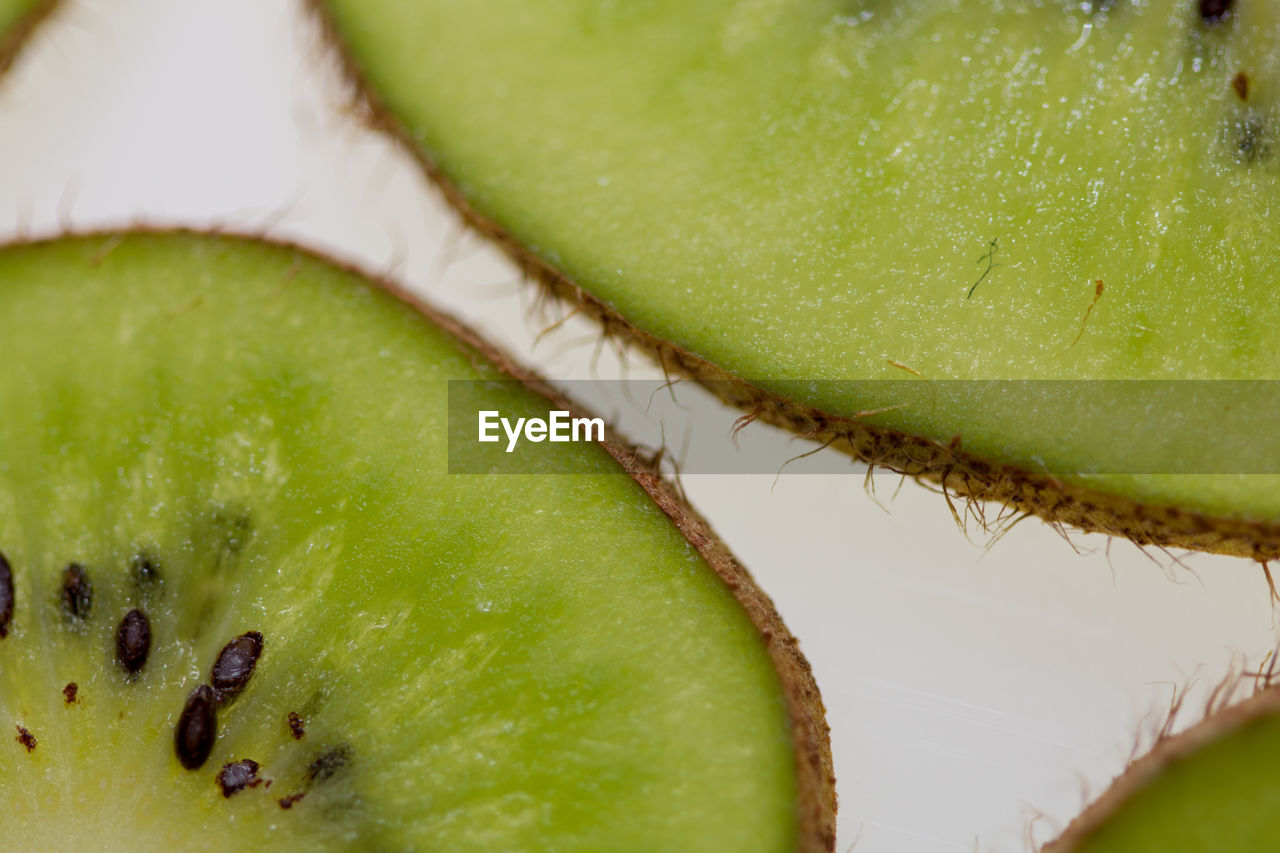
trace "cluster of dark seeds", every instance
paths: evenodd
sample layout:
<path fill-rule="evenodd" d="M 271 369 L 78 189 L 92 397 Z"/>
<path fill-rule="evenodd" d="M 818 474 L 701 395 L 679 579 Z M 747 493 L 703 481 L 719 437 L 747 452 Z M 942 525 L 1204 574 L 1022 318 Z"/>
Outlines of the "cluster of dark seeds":
<path fill-rule="evenodd" d="M 210 672 L 210 684 L 201 684 L 188 695 L 175 729 L 175 751 L 181 764 L 188 769 L 198 769 L 207 761 L 216 740 L 218 707 L 235 698 L 248 684 L 264 646 L 263 634 L 252 630 L 229 641 L 220 652 Z M 125 614 L 116 632 L 116 659 L 131 676 L 141 671 L 149 655 L 152 637 L 149 619 L 141 609 L 135 607 Z M 93 602 L 93 586 L 85 566 L 71 562 L 62 573 L 61 606 L 72 622 L 83 623 L 90 615 Z M 216 778 L 225 798 L 246 788 L 272 784 L 259 776 L 260 765 L 249 758 L 223 765 Z M 350 759 L 350 748 L 344 744 L 325 751 L 309 764 L 306 779 L 308 785 L 327 780 L 344 767 Z M 0 638 L 6 637 L 13 618 L 15 599 L 12 568 L 4 554 L 0 552 Z M 139 554 L 134 563 L 134 579 L 143 591 L 157 586 L 161 577 L 152 560 Z M 305 734 L 305 722 L 299 713 L 291 710 L 286 718 L 293 738 L 301 741 Z M 16 724 L 16 740 L 30 753 L 37 747 L 37 739 L 26 727 Z M 306 789 L 278 799 L 281 809 L 289 809 L 306 796 Z M 77 702 L 79 687 L 71 681 L 61 689 L 66 704 Z"/>
<path fill-rule="evenodd" d="M 224 796 L 228 798 L 234 794 L 248 787 L 257 787 L 265 782 L 270 787 L 270 781 L 261 779 L 258 774 L 260 766 L 257 762 L 249 759 L 245 759 L 240 761 L 224 764 L 217 776 L 217 782 L 221 788 Z"/>
<path fill-rule="evenodd" d="M 151 635 L 149 621 L 142 611 L 135 609 L 125 615 L 117 632 L 117 658 L 130 675 L 136 674 L 145 664 L 150 651 Z M 80 624 L 86 621 L 92 612 L 93 598 L 93 586 L 86 568 L 78 563 L 69 563 L 63 571 L 60 590 L 60 603 L 65 614 L 73 623 Z M 0 552 L 0 638 L 7 637 L 15 606 L 15 594 L 12 567 L 5 555 Z M 28 729 L 18 724 L 16 740 L 30 752 L 36 748 L 37 740 Z M 75 682 L 69 682 L 62 690 L 65 703 L 71 704 L 77 701 L 79 688 Z"/>
<path fill-rule="evenodd" d="M 126 613 L 118 627 L 116 637 L 116 659 L 130 676 L 136 675 L 146 663 L 150 651 L 152 638 L 149 620 L 142 610 L 135 608 Z M 66 616 L 76 625 L 84 623 L 91 615 L 93 603 L 93 585 L 87 569 L 79 563 L 71 563 L 63 571 L 61 589 L 61 603 Z"/>
<path fill-rule="evenodd" d="M 1237 162 L 1247 166 L 1270 157 L 1272 147 L 1266 123 L 1256 115 L 1246 114 L 1224 124 L 1224 141 L 1230 147 Z M 1234 12 L 1235 0 L 1196 0 L 1195 8 L 1202 25 L 1212 28 L 1222 24 L 1230 18 Z M 1250 77 L 1243 69 L 1233 75 L 1228 85 L 1240 102 L 1248 104 L 1253 84 Z"/>
<path fill-rule="evenodd" d="M 180 761 L 186 769 L 197 769 L 207 761 L 216 737 L 218 707 L 242 691 L 252 675 L 264 644 L 263 635 L 255 630 L 234 638 L 223 647 L 212 668 L 210 679 L 213 686 L 201 684 L 189 694 L 175 729 L 175 750 Z"/>
<path fill-rule="evenodd" d="M 146 662 L 150 650 L 151 636 L 149 620 L 141 610 L 133 609 L 124 616 L 117 633 L 117 658 L 130 674 L 136 674 Z M 71 563 L 63 571 L 60 592 L 61 605 L 68 618 L 74 623 L 83 623 L 91 615 L 93 600 L 93 586 L 86 568 L 78 563 Z M 15 606 L 15 597 L 12 568 L 6 557 L 0 552 L 0 638 L 7 637 Z M 68 702 L 74 701 L 76 686 L 73 682 L 63 689 Z"/>
<path fill-rule="evenodd" d="M 118 627 L 116 637 L 116 659 L 130 676 L 136 675 L 146 663 L 150 652 L 152 635 L 149 620 L 142 610 L 135 608 L 126 613 Z M 93 586 L 87 569 L 82 564 L 72 563 L 64 569 L 61 588 L 61 604 L 66 615 L 74 624 L 82 624 L 90 617 L 93 603 Z"/>

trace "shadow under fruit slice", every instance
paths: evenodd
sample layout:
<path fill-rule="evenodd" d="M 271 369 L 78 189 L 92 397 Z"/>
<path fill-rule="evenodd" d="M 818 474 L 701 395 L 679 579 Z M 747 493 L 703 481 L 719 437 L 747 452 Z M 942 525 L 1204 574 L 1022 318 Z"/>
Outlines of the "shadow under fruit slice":
<path fill-rule="evenodd" d="M 1280 555 L 1280 452 L 1264 425 L 1280 415 L 1275 389 L 1178 383 L 1186 379 L 1274 380 L 1280 376 L 1275 284 L 1280 278 L 1280 20 L 1272 3 L 1016 3 L 844 0 L 490 1 L 318 0 L 352 67 L 373 94 L 379 116 L 395 126 L 474 224 L 496 237 L 543 282 L 658 354 L 665 365 L 710 380 L 733 402 L 881 465 L 942 481 L 957 492 L 999 500 L 1047 519 L 1147 541 L 1266 558 Z M 1029 380 L 1027 387 L 985 381 Z"/>
<path fill-rule="evenodd" d="M 301 250 L 229 237 L 122 233 L 0 248 L 0 554 L 0 721 L 13 735 L 0 751 L 0 833 L 39 848 L 139 843 L 151 849 L 258 847 L 466 850 L 824 850 L 832 844 L 834 804 L 826 729 L 810 670 L 770 604 L 707 529 L 655 476 L 617 464 L 628 452 L 612 446 L 568 445 L 582 473 L 540 476 L 447 473 L 448 380 L 504 379 L 491 351 L 458 326 Z M 527 384 L 494 382 L 485 400 L 515 417 L 558 408 Z M 92 606 L 76 621 L 66 615 L 66 567 L 76 565 L 75 584 L 92 585 Z"/>
<path fill-rule="evenodd" d="M 1044 848 L 1045 853 L 1105 853 L 1110 850 L 1119 853 L 1250 853 L 1280 849 L 1280 822 L 1275 819 L 1280 790 L 1274 767 L 1280 759 L 1280 689 L 1270 688 L 1239 704 L 1218 712 L 1180 734 L 1159 743 L 1155 749 L 1134 763 L 1054 842 Z"/>

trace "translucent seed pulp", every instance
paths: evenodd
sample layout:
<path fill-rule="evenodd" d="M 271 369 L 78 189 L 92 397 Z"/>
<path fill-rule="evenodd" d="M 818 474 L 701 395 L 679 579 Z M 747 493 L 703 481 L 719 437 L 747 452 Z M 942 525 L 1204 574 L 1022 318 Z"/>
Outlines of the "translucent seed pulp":
<path fill-rule="evenodd" d="M 133 573 L 135 584 L 145 593 L 160 585 L 161 577 L 158 566 L 152 558 L 144 554 L 140 554 L 135 557 L 133 565 Z"/>
<path fill-rule="evenodd" d="M 64 610 L 73 621 L 82 622 L 88 618 L 92 607 L 93 589 L 86 570 L 81 564 L 72 563 L 65 568 L 62 581 L 62 602 Z"/>
<path fill-rule="evenodd" d="M 316 758 L 308 767 L 307 778 L 309 782 L 322 782 L 330 778 L 347 764 L 350 759 L 350 748 L 344 744 L 326 751 Z"/>

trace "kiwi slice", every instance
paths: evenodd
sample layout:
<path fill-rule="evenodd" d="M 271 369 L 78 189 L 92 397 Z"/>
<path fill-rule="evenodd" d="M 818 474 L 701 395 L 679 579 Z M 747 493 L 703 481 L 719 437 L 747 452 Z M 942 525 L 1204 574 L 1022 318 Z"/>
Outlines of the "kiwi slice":
<path fill-rule="evenodd" d="M 51 13 L 58 4 L 59 0 L 0 0 L 0 73 L 4 72 L 11 64 L 25 40 L 40 22 Z"/>
<path fill-rule="evenodd" d="M 1280 404 L 1268 387 L 1182 380 L 1273 380 L 1280 374 L 1274 282 L 1280 279 L 1280 20 L 1272 3 L 1170 2 L 991 3 L 980 0 L 703 0 L 495 2 L 318 0 L 379 117 L 395 128 L 476 226 L 497 238 L 552 291 L 586 306 L 613 330 L 655 351 L 665 365 L 711 381 L 726 398 L 876 464 L 935 479 L 957 493 L 1000 500 L 1052 520 L 1154 543 L 1269 558 L 1280 554 L 1280 451 L 1269 438 Z"/>
<path fill-rule="evenodd" d="M 1126 853 L 1161 853 L 1175 850 L 1184 853 L 1247 853 L 1280 849 L 1280 822 L 1275 819 L 1280 790 L 1271 762 L 1280 760 L 1280 688 L 1268 688 L 1239 704 L 1213 714 L 1181 734 L 1161 740 L 1152 751 L 1129 766 L 1110 788 L 1075 820 L 1059 838 L 1044 848 L 1045 853 L 1122 851 Z"/>
<path fill-rule="evenodd" d="M 0 755 L 5 803 L 0 832 L 39 850 L 145 846 L 156 849 L 689 850 L 827 850 L 833 843 L 834 792 L 822 705 L 807 665 L 770 603 L 697 516 L 618 444 L 564 444 L 569 474 L 449 474 L 448 407 L 450 380 L 479 382 L 478 401 L 516 417 L 564 406 L 538 393 L 536 380 L 499 382 L 501 356 L 452 322 L 300 249 L 232 237 L 133 233 L 70 238 L 0 249 L 0 334 L 5 353 L 0 395 L 0 721 L 11 733 Z"/>

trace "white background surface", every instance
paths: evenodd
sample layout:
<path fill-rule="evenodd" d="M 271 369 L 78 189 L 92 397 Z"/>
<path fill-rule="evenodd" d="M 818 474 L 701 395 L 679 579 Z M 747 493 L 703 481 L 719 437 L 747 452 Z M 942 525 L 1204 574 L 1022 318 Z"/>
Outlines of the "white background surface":
<path fill-rule="evenodd" d="M 812 662 L 829 710 L 840 800 L 838 850 L 870 851 L 1018 850 L 1049 838 L 1121 768 L 1137 740 L 1157 726 L 1175 687 L 1194 684 L 1182 722 L 1192 722 L 1207 690 L 1234 666 L 1256 665 L 1277 640 L 1262 573 L 1250 563 L 1220 558 L 1141 553 L 1131 545 L 1073 533 L 1070 543 L 1038 521 L 1026 521 L 987 551 L 988 537 L 971 522 L 967 539 L 941 497 L 909 482 L 892 501 L 897 477 L 875 477 L 883 509 L 863 491 L 863 468 L 850 464 L 846 475 L 696 475 L 683 478 L 689 495 L 774 599 Z M 361 125 L 346 103 L 332 59 L 295 3 L 282 0 L 105 0 L 67 3 L 0 85 L 0 239 L 140 221 L 261 231 L 317 246 L 405 282 L 553 379 L 661 376 L 638 355 L 620 360 L 589 324 L 574 319 L 534 344 L 537 333 L 560 314 L 532 312 L 535 292 L 493 251 L 463 231 L 405 154 Z M 685 384 L 676 388 L 682 404 L 696 408 L 699 428 L 719 424 L 725 436 L 736 416 Z M 743 434 L 757 451 L 783 459 L 809 446 L 757 424 Z M 614 413 L 637 440 L 656 443 L 653 423 L 641 412 Z M 667 422 L 665 436 L 680 436 L 685 424 Z"/>

